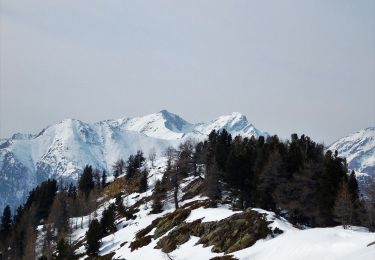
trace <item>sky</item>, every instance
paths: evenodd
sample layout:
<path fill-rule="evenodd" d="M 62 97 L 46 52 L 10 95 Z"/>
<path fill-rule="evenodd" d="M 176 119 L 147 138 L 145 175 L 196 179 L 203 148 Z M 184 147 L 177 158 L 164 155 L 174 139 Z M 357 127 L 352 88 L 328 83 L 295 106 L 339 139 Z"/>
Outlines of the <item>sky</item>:
<path fill-rule="evenodd" d="M 193 123 L 207 121 L 235 111 L 243 113 L 258 129 L 286 138 L 292 133 L 307 134 L 315 140 L 326 144 L 363 128 L 375 125 L 375 1 L 358 0 L 270 1 L 266 0 L 252 1 L 191 0 L 187 1 L 63 0 L 0 0 L 0 138 L 6 138 L 17 132 L 36 133 L 48 125 L 58 122 L 65 118 L 74 118 L 89 122 L 95 122 L 100 120 L 144 115 L 166 109 Z"/>

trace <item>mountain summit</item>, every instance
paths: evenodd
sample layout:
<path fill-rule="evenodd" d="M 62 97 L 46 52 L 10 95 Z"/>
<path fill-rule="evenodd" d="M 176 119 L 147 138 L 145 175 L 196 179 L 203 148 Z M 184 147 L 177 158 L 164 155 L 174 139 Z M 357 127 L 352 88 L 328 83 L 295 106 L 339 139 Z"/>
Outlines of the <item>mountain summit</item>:
<path fill-rule="evenodd" d="M 181 142 L 189 138 L 203 141 L 212 130 L 220 130 L 225 129 L 233 135 L 240 135 L 248 137 L 254 136 L 267 135 L 253 126 L 244 115 L 238 113 L 222 116 L 206 123 L 191 124 L 179 116 L 163 109 L 160 112 L 139 117 L 100 121 L 94 124 L 90 124 L 74 119 L 66 119 L 56 124 L 47 127 L 36 135 L 22 134 L 15 134 L 10 138 L 1 140 L 0 145 L 0 210 L 7 204 L 15 206 L 22 202 L 29 191 L 41 182 L 49 178 L 54 178 L 65 182 L 76 181 L 84 166 L 89 164 L 98 169 L 110 172 L 114 162 L 120 158 L 126 158 L 140 149 L 147 155 L 151 149 L 155 149 L 160 155 L 168 146 L 176 146 Z"/>
<path fill-rule="evenodd" d="M 366 175 L 375 175 L 375 127 L 369 127 L 348 136 L 342 138 L 330 145 L 328 149 L 333 151 L 337 150 L 339 155 L 347 159 L 349 169 L 355 170 L 357 173 L 357 175 L 365 174 Z"/>

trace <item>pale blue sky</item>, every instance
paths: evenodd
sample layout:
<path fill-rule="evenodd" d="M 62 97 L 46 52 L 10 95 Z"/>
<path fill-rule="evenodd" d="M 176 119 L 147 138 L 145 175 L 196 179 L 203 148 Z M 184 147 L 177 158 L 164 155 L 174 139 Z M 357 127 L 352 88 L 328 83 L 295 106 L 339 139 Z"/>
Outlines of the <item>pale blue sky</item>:
<path fill-rule="evenodd" d="M 318 1 L 206 1 L 202 0 L 192 1 L 58 0 L 0 0 L 0 137 L 6 137 L 15 132 L 37 132 L 47 125 L 72 117 L 90 122 L 111 118 L 141 115 L 167 109 L 192 122 L 204 121 L 235 111 L 241 112 L 260 129 L 286 137 L 293 132 L 309 134 L 314 139 L 328 143 L 359 129 L 375 125 L 375 1 L 356 0 Z"/>

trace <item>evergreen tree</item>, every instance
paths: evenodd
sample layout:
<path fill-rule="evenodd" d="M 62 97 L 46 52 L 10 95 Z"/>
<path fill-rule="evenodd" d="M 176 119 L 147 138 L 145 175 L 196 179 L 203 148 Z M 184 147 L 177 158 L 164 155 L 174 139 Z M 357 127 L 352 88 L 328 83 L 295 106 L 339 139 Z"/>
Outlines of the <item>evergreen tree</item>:
<path fill-rule="evenodd" d="M 125 163 L 123 159 L 119 159 L 119 160 L 115 162 L 116 163 L 112 166 L 114 177 L 116 178 L 121 175 L 124 174 L 125 170 Z"/>
<path fill-rule="evenodd" d="M 151 213 L 156 214 L 162 212 L 163 206 L 163 200 L 165 197 L 165 191 L 166 193 L 164 186 L 160 180 L 157 180 L 155 184 L 155 187 L 152 196 L 152 209 Z"/>
<path fill-rule="evenodd" d="M 189 173 L 197 171 L 196 170 L 196 166 L 194 162 L 193 153 L 194 148 L 192 140 L 189 139 L 179 145 L 179 148 L 178 155 L 176 163 L 175 163 L 178 168 L 178 175 L 182 178 L 187 177 Z"/>
<path fill-rule="evenodd" d="M 8 205 L 4 208 L 3 213 L 3 214 L 1 218 L 0 233 L 0 241 L 3 241 L 10 235 L 12 227 L 12 219 L 11 210 L 9 205 Z"/>
<path fill-rule="evenodd" d="M 77 197 L 77 191 L 76 186 L 73 185 L 73 183 L 70 183 L 68 190 L 68 197 L 72 199 L 76 199 Z"/>
<path fill-rule="evenodd" d="M 174 194 L 173 192 L 174 197 L 175 209 L 178 209 L 179 207 L 178 200 L 179 182 L 178 169 L 175 167 L 171 175 L 171 180 L 170 180 L 174 190 Z"/>
<path fill-rule="evenodd" d="M 115 203 L 117 211 L 121 216 L 124 216 L 125 215 L 125 211 L 126 211 L 123 203 L 123 199 L 121 195 L 122 194 L 118 194 L 115 199 Z"/>
<path fill-rule="evenodd" d="M 95 185 L 95 183 L 93 177 L 93 171 L 91 166 L 87 165 L 86 165 L 84 169 L 83 173 L 80 178 L 78 183 L 78 187 L 80 191 L 84 194 L 85 194 L 85 198 L 87 199 L 90 192 L 90 191 L 94 189 Z"/>
<path fill-rule="evenodd" d="M 27 211 L 33 209 L 33 215 L 34 217 L 32 225 L 36 225 L 43 219 L 45 220 L 48 216 L 49 211 L 58 190 L 58 188 L 56 180 L 52 180 L 48 180 L 43 182 L 30 192 L 29 196 L 24 206 L 24 210 Z"/>
<path fill-rule="evenodd" d="M 231 149 L 232 137 L 224 128 L 221 132 L 216 132 L 216 134 L 214 132 L 211 138 L 215 138 L 216 135 L 216 139 L 214 142 L 210 141 L 211 145 L 213 145 L 212 150 L 213 148 L 215 159 L 216 157 L 216 162 L 219 170 L 223 172 L 225 169 L 226 164 L 230 149 Z"/>
<path fill-rule="evenodd" d="M 143 192 L 147 191 L 148 187 L 148 173 L 146 169 L 142 171 L 139 182 L 139 193 L 143 193 Z"/>
<path fill-rule="evenodd" d="M 212 206 L 216 206 L 216 202 L 221 196 L 221 192 L 219 186 L 219 175 L 220 175 L 218 166 L 216 162 L 215 157 L 213 157 L 213 161 L 206 165 L 206 177 L 205 181 L 206 187 L 207 196 L 208 196 L 211 202 Z"/>
<path fill-rule="evenodd" d="M 142 167 L 145 160 L 144 156 L 142 151 L 136 151 L 138 152 L 134 155 L 129 156 L 126 166 L 126 175 L 127 179 L 131 179 L 132 178 L 138 173 L 139 173 L 139 168 L 141 168 Z"/>
<path fill-rule="evenodd" d="M 116 232 L 117 230 L 115 223 L 115 205 L 113 204 L 111 204 L 108 208 L 103 211 L 103 213 L 100 223 L 102 234 L 104 236 L 108 235 L 108 234 Z"/>
<path fill-rule="evenodd" d="M 59 260 L 71 260 L 78 259 L 78 257 L 74 254 L 74 250 L 65 239 L 61 238 L 58 242 L 56 246 L 56 252 L 54 256 L 54 259 Z"/>
<path fill-rule="evenodd" d="M 105 187 L 107 183 L 106 184 L 107 180 L 107 177 L 106 172 L 104 169 L 102 174 L 101 181 L 101 188 L 103 189 Z"/>
<path fill-rule="evenodd" d="M 353 170 L 350 175 L 348 181 L 348 185 L 349 193 L 351 194 L 353 201 L 355 201 L 359 199 L 359 189 L 358 184 L 354 170 Z"/>
<path fill-rule="evenodd" d="M 331 151 L 327 151 L 324 157 L 324 172 L 319 180 L 319 202 L 320 214 L 318 222 L 319 226 L 331 226 L 335 225 L 333 213 L 333 209 L 335 202 L 340 186 L 343 181 L 347 181 L 347 166 L 344 159 L 337 157 L 337 152 L 333 156 Z"/>
<path fill-rule="evenodd" d="M 137 168 L 143 167 L 142 166 L 145 161 L 145 158 L 142 151 L 138 150 L 135 156 L 134 157 L 134 166 Z"/>
<path fill-rule="evenodd" d="M 95 188 L 99 190 L 101 187 L 101 175 L 99 170 L 97 169 L 96 168 L 93 172 L 94 186 Z"/>
<path fill-rule="evenodd" d="M 269 156 L 269 158 L 260 171 L 258 178 L 258 183 L 256 187 L 257 196 L 257 200 L 256 205 L 260 208 L 272 211 L 276 211 L 276 206 L 274 196 L 273 194 L 278 183 L 277 176 L 280 170 L 282 162 L 281 160 L 281 156 L 278 151 L 273 151 Z"/>
<path fill-rule="evenodd" d="M 95 219 L 90 223 L 88 231 L 86 233 L 86 251 L 89 256 L 97 256 L 100 248 L 101 242 L 101 234 L 102 236 L 101 226 L 98 220 L 96 219 Z"/>
<path fill-rule="evenodd" d="M 137 168 L 136 165 L 135 161 L 135 157 L 134 155 L 130 155 L 127 162 L 126 167 L 126 175 L 127 179 L 130 179 L 134 177 L 132 176 L 135 176 Z"/>

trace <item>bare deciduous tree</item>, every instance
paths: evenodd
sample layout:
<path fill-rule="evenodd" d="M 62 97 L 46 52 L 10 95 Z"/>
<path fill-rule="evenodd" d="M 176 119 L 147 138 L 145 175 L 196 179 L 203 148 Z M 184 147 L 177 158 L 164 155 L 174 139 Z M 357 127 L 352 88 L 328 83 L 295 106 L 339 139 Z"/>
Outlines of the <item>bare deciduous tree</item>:
<path fill-rule="evenodd" d="M 348 186 L 346 182 L 342 182 L 340 189 L 338 192 L 334 206 L 333 212 L 334 214 L 335 220 L 343 225 L 344 229 L 346 229 L 352 224 L 353 212 L 354 207 L 352 197 L 349 191 Z"/>
<path fill-rule="evenodd" d="M 156 151 L 154 147 L 150 150 L 148 157 L 151 163 L 151 166 L 154 167 L 154 163 L 156 158 Z"/>

